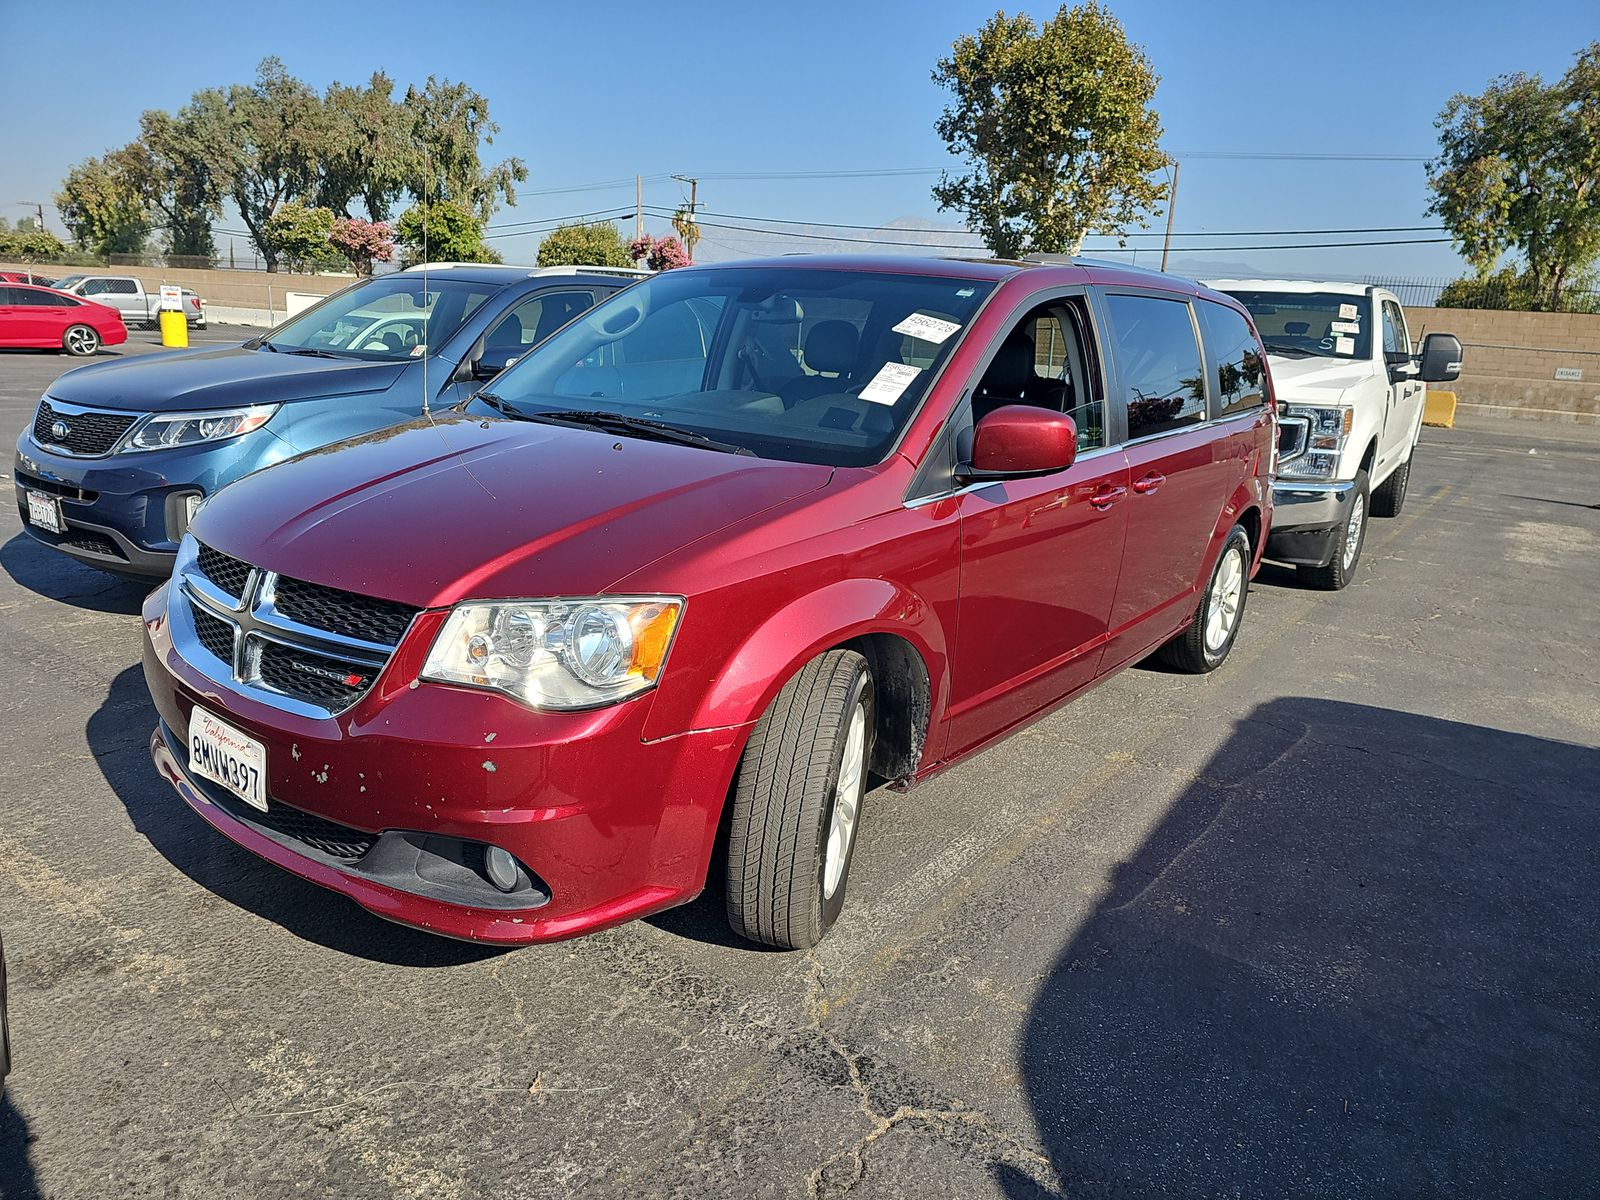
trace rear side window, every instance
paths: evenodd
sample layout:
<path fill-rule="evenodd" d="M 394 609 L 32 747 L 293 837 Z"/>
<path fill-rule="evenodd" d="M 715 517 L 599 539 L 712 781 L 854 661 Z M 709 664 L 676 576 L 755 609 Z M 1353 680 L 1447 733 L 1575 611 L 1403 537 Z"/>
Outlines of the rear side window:
<path fill-rule="evenodd" d="M 1215 375 L 1213 379 L 1216 402 L 1216 416 L 1226 416 L 1256 408 L 1263 404 L 1263 352 L 1255 335 L 1242 315 L 1223 304 L 1201 300 L 1197 307 Z"/>
<path fill-rule="evenodd" d="M 1120 393 L 1117 401 L 1126 408 L 1129 441 L 1195 425 L 1207 420 L 1205 373 L 1189 304 L 1183 300 L 1137 295 L 1113 294 L 1106 296 L 1118 369 Z"/>

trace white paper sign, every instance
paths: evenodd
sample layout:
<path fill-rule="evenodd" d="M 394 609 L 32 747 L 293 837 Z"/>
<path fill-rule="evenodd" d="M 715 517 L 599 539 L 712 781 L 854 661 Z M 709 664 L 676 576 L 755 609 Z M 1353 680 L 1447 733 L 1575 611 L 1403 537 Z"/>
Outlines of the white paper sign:
<path fill-rule="evenodd" d="M 886 405 L 893 405 L 921 371 L 917 366 L 892 362 L 885 364 L 860 393 L 860 398 L 869 402 Z"/>
<path fill-rule="evenodd" d="M 893 331 L 938 345 L 942 343 L 961 328 L 959 324 L 918 312 L 911 315 L 893 327 Z"/>
<path fill-rule="evenodd" d="M 1557 367 L 1554 373 L 1554 379 L 1562 381 L 1582 382 L 1584 375 L 1583 368 Z"/>
<path fill-rule="evenodd" d="M 1358 334 L 1360 331 L 1360 326 L 1358 321 L 1335 321 L 1331 323 L 1331 332 L 1338 333 Z"/>
<path fill-rule="evenodd" d="M 1335 338 L 1335 347 L 1336 353 L 1343 354 L 1353 354 L 1355 350 L 1355 346 L 1354 339 L 1349 337 L 1341 336 Z"/>
<path fill-rule="evenodd" d="M 182 286 L 162 284 L 159 289 L 159 308 L 164 311 L 182 311 Z"/>
<path fill-rule="evenodd" d="M 1339 307 L 1339 315 L 1341 319 L 1349 320 L 1358 318 L 1359 312 L 1357 304 L 1343 303 Z"/>

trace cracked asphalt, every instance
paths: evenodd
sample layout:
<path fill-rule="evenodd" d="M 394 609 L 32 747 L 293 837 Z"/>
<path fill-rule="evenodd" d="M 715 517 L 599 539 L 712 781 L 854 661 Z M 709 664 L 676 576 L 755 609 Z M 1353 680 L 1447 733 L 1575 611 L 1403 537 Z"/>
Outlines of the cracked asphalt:
<path fill-rule="evenodd" d="M 1135 668 L 981 756 L 907 793 L 870 794 L 844 917 L 809 955 L 766 952 L 731 940 L 714 890 L 690 908 L 562 945 L 499 953 L 398 929 L 252 858 L 212 833 L 155 778 L 145 748 L 154 718 L 137 669 L 139 588 L 73 565 L 28 541 L 13 506 L 0 516 L 0 740 L 0 915 L 10 971 L 15 1066 L 0 1113 L 0 1196 L 20 1197 L 345 1197 L 447 1200 L 581 1196 L 1412 1196 L 1593 1194 L 1600 1163 L 1599 905 L 1594 884 L 1600 824 L 1600 430 L 1528 423 L 1483 423 L 1426 432 L 1403 516 L 1373 523 L 1357 581 L 1342 594 L 1312 593 L 1270 567 L 1251 587 L 1241 639 L 1224 670 L 1200 679 Z M 64 358 L 0 354 L 0 426 L 12 437 Z"/>

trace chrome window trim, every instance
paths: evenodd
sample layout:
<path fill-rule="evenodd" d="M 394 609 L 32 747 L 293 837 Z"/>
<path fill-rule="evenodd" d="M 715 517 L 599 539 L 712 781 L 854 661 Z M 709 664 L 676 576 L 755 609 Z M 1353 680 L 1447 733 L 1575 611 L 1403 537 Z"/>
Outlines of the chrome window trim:
<path fill-rule="evenodd" d="M 132 411 L 80 405 L 58 400 L 47 393 L 42 396 L 34 411 L 34 417 L 26 431 L 29 439 L 42 448 L 60 456 L 78 459 L 97 459 L 109 457 L 120 451 L 131 435 L 147 422 L 152 414 L 142 411 Z M 133 418 L 130 424 L 106 452 L 98 454 L 82 454 L 74 452 L 56 443 L 39 440 L 33 433 L 38 424 L 39 405 L 49 404 L 54 412 L 68 417 L 88 414 Z"/>

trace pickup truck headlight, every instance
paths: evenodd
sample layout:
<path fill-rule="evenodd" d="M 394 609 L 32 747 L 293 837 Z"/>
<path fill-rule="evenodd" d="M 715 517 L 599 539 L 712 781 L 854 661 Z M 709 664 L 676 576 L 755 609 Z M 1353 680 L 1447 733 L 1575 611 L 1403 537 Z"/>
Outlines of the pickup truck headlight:
<path fill-rule="evenodd" d="M 1298 453 L 1278 460 L 1277 469 L 1279 477 L 1330 480 L 1336 477 L 1340 455 L 1353 426 L 1353 407 L 1345 405 L 1314 406 L 1288 403 L 1284 411 L 1286 416 L 1303 419 L 1309 425 L 1303 449 Z"/>
<path fill-rule="evenodd" d="M 657 682 L 685 603 L 681 597 L 593 598 L 464 603 L 453 610 L 431 647 L 420 678 L 498 691 L 532 707 L 569 710 L 609 705 L 648 690 Z"/>
<path fill-rule="evenodd" d="M 124 452 L 152 450 L 224 440 L 251 432 L 263 426 L 275 413 L 279 406 L 274 404 L 227 410 L 164 414 L 156 414 L 138 425 L 121 448 Z"/>

